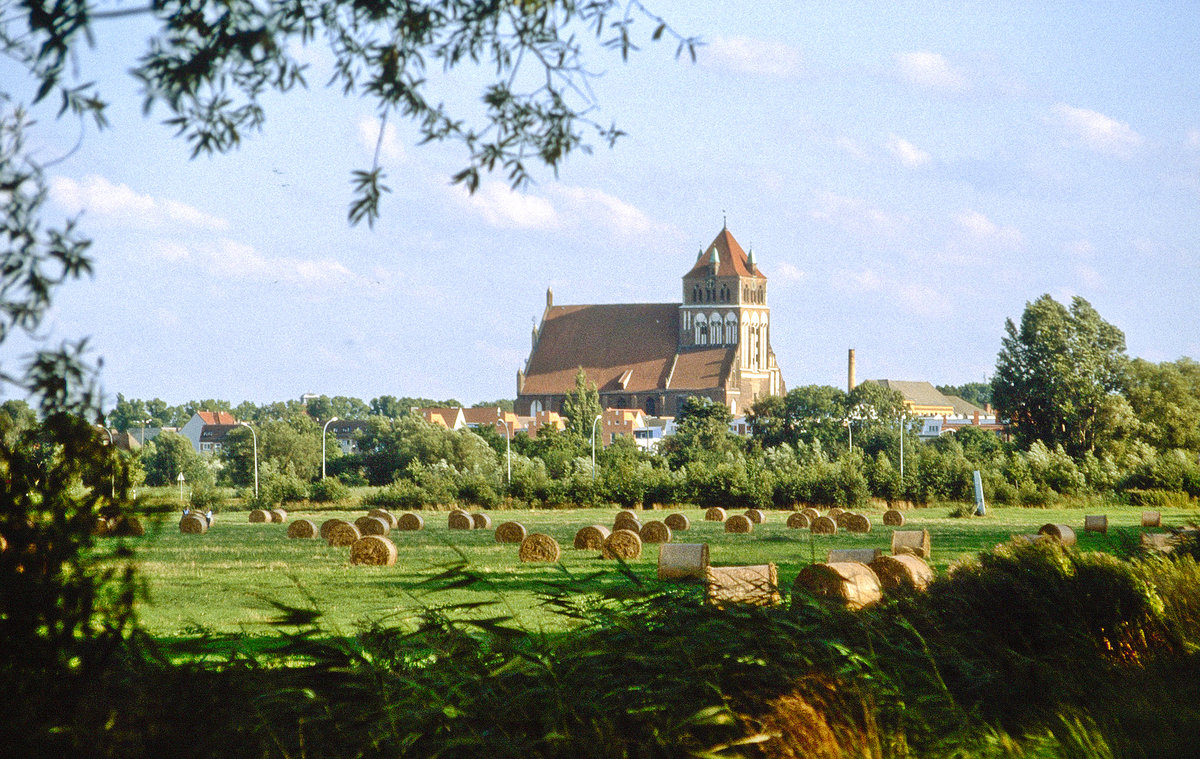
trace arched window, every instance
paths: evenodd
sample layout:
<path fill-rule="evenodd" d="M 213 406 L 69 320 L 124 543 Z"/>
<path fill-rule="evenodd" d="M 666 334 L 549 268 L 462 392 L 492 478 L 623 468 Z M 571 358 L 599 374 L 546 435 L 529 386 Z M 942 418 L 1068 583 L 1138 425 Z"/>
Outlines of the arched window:
<path fill-rule="evenodd" d="M 543 403 L 539 400 L 535 400 L 531 402 L 530 411 L 530 416 L 535 416 L 543 411 Z"/>
<path fill-rule="evenodd" d="M 735 345 L 738 341 L 738 326 L 736 314 L 730 313 L 725 316 L 725 342 Z"/>
<path fill-rule="evenodd" d="M 655 415 L 656 411 L 656 404 L 655 399 L 652 397 L 646 399 L 645 406 L 645 410 L 646 414 L 651 416 Z"/>
<path fill-rule="evenodd" d="M 705 314 L 697 314 L 694 327 L 694 341 L 696 345 L 703 345 L 707 343 L 708 332 Z"/>

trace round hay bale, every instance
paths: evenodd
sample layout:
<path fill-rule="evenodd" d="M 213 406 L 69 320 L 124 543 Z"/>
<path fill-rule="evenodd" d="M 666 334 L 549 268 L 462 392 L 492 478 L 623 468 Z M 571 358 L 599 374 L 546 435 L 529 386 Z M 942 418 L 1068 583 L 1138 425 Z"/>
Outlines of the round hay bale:
<path fill-rule="evenodd" d="M 646 523 L 641 529 L 638 534 L 643 543 L 658 544 L 669 543 L 671 540 L 671 530 L 663 521 L 653 520 Z"/>
<path fill-rule="evenodd" d="M 272 520 L 270 512 L 263 509 L 254 509 L 249 514 L 248 521 L 255 524 L 270 523 Z"/>
<path fill-rule="evenodd" d="M 369 509 L 367 516 L 375 517 L 384 519 L 389 524 L 389 530 L 397 528 L 397 520 L 396 516 L 386 509 L 375 508 L 370 510 Z"/>
<path fill-rule="evenodd" d="M 777 566 L 773 563 L 763 565 L 708 567 L 706 571 L 706 599 L 708 603 L 718 606 L 734 603 L 758 606 L 768 606 L 778 603 L 781 599 L 778 589 L 778 575 Z"/>
<path fill-rule="evenodd" d="M 471 518 L 475 529 L 490 529 L 492 525 L 492 520 L 487 514 L 481 513 L 472 513 Z"/>
<path fill-rule="evenodd" d="M 794 590 L 841 604 L 850 609 L 859 609 L 878 602 L 882 599 L 882 587 L 879 579 L 869 566 L 860 562 L 837 562 L 829 564 L 813 564 L 801 570 L 794 583 Z"/>
<path fill-rule="evenodd" d="M 808 515 L 804 511 L 790 513 L 786 522 L 786 527 L 794 529 L 810 529 L 811 521 Z"/>
<path fill-rule="evenodd" d="M 899 555 L 882 555 L 871 561 L 869 565 L 879 579 L 883 592 L 890 593 L 901 587 L 908 587 L 923 591 L 933 579 L 935 573 L 924 560 L 912 554 L 901 554 Z"/>
<path fill-rule="evenodd" d="M 724 509 L 719 507 L 711 507 L 706 510 L 704 517 L 705 521 L 724 522 L 726 519 L 726 513 Z"/>
<path fill-rule="evenodd" d="M 871 524 L 869 518 L 861 514 L 852 514 L 847 520 L 847 529 L 853 533 L 869 533 L 871 530 Z"/>
<path fill-rule="evenodd" d="M 670 581 L 689 580 L 704 581 L 709 563 L 709 548 L 707 544 L 689 544 L 677 543 L 660 545 L 657 574 L 659 580 Z"/>
<path fill-rule="evenodd" d="M 1056 524 L 1048 523 L 1039 529 L 1038 534 L 1047 535 L 1056 540 L 1065 546 L 1072 546 L 1076 544 L 1076 538 L 1074 530 L 1069 525 Z"/>
<path fill-rule="evenodd" d="M 929 558 L 931 554 L 931 543 L 929 530 L 895 530 L 892 535 L 891 550 L 892 555 L 912 554 L 922 558 Z"/>
<path fill-rule="evenodd" d="M 327 541 L 330 546 L 337 547 L 345 547 L 353 545 L 357 541 L 363 537 L 356 526 L 345 520 L 336 520 L 336 523 L 329 528 L 328 533 Z"/>
<path fill-rule="evenodd" d="M 575 549 L 584 550 L 601 550 L 605 539 L 610 535 L 610 530 L 606 527 L 599 525 L 592 525 L 581 528 L 575 535 L 573 545 Z"/>
<path fill-rule="evenodd" d="M 725 533 L 744 534 L 751 533 L 754 525 L 750 518 L 744 515 L 734 515 L 725 520 L 724 529 Z"/>
<path fill-rule="evenodd" d="M 98 537 L 103 537 L 109 535 L 111 530 L 111 524 L 109 519 L 102 517 L 97 517 L 92 530 L 92 535 Z M 5 543 L 0 543 L 0 551 L 4 550 Z M 3 536 L 0 536 L 0 541 L 3 541 Z"/>
<path fill-rule="evenodd" d="M 291 522 L 287 529 L 287 537 L 291 539 L 312 539 L 318 537 L 319 533 L 317 526 L 312 520 L 306 519 L 298 519 Z"/>
<path fill-rule="evenodd" d="M 464 511 L 455 510 L 450 512 L 447 520 L 449 529 L 454 530 L 467 530 L 474 529 L 475 524 L 470 514 Z"/>
<path fill-rule="evenodd" d="M 1141 524 L 1143 528 L 1150 527 L 1161 527 L 1161 513 L 1158 511 L 1142 511 Z"/>
<path fill-rule="evenodd" d="M 353 542 L 350 547 L 350 561 L 352 565 L 391 566 L 395 564 L 397 559 L 397 548 L 391 540 L 381 535 L 368 535 Z M 376 517 L 366 517 L 372 519 Z"/>
<path fill-rule="evenodd" d="M 828 516 L 836 521 L 838 516 L 846 510 L 840 507 L 834 507 L 828 510 L 827 515 Z"/>
<path fill-rule="evenodd" d="M 674 531 L 685 531 L 689 529 L 690 525 L 688 517 L 681 513 L 672 513 L 665 517 L 663 521 L 667 527 Z"/>
<path fill-rule="evenodd" d="M 632 512 L 622 511 L 617 514 L 614 520 L 613 526 L 613 530 L 619 530 L 623 529 L 635 532 L 640 532 L 642 525 L 640 521 Z"/>
<path fill-rule="evenodd" d="M 641 555 L 642 547 L 642 541 L 637 533 L 627 530 L 615 530 L 607 537 L 602 545 L 602 556 L 606 559 L 616 559 L 631 560 L 636 559 Z"/>
<path fill-rule="evenodd" d="M 287 519 L 287 512 L 281 508 L 270 510 L 270 521 L 273 523 L 285 523 Z"/>
<path fill-rule="evenodd" d="M 556 562 L 560 559 L 561 551 L 559 544 L 550 536 L 540 533 L 531 533 L 521 541 L 518 555 L 521 562 Z"/>
<path fill-rule="evenodd" d="M 208 526 L 207 520 L 201 514 L 194 512 L 190 512 L 181 518 L 179 525 L 180 532 L 186 534 L 203 534 L 207 532 Z"/>
<path fill-rule="evenodd" d="M 110 521 L 110 525 L 109 534 L 121 537 L 140 537 L 145 535 L 145 527 L 139 519 L 132 516 L 124 515 Z"/>
<path fill-rule="evenodd" d="M 808 517 L 810 524 L 818 518 L 821 514 L 814 508 L 810 507 L 806 507 L 799 512 Z"/>
<path fill-rule="evenodd" d="M 328 540 L 329 536 L 329 530 L 336 524 L 345 520 L 335 518 L 331 518 L 322 522 L 319 531 L 319 537 L 324 540 Z"/>
<path fill-rule="evenodd" d="M 420 515 L 411 512 L 407 512 L 397 518 L 397 529 L 401 531 L 418 531 L 423 529 L 424 521 Z"/>
<path fill-rule="evenodd" d="M 885 526 L 903 526 L 905 520 L 904 515 L 901 511 L 894 509 L 889 509 L 883 514 L 882 521 Z"/>
<path fill-rule="evenodd" d="M 1094 532 L 1107 533 L 1108 529 L 1108 521 L 1106 515 L 1090 515 L 1085 517 L 1085 521 L 1084 528 L 1085 532 Z"/>
<path fill-rule="evenodd" d="M 500 524 L 495 531 L 495 540 L 499 543 L 519 543 L 523 542 L 527 535 L 527 530 L 520 522 L 511 521 Z"/>
<path fill-rule="evenodd" d="M 835 515 L 831 512 L 830 516 L 835 522 L 839 529 L 848 529 L 850 521 L 855 514 L 852 512 L 842 510 Z"/>
<path fill-rule="evenodd" d="M 362 536 L 374 536 L 387 535 L 390 530 L 389 523 L 383 517 L 363 516 L 356 519 L 354 523 Z"/>
<path fill-rule="evenodd" d="M 830 535 L 836 534 L 838 527 L 836 522 L 830 516 L 820 516 L 812 522 L 810 529 L 813 534 Z"/>
<path fill-rule="evenodd" d="M 765 521 L 765 515 L 763 511 L 758 509 L 749 509 L 742 513 L 751 520 L 755 524 L 763 524 Z"/>

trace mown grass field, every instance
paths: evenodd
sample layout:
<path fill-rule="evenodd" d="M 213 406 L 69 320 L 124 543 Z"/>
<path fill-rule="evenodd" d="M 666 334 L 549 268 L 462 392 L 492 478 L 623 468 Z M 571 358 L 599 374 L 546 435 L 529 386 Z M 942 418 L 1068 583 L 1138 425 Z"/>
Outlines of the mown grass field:
<path fill-rule="evenodd" d="M 320 628 L 332 635 L 350 635 L 372 623 L 401 627 L 423 609 L 489 602 L 494 605 L 449 613 L 511 616 L 528 629 L 562 630 L 571 621 L 541 606 L 539 592 L 550 583 L 580 583 L 589 576 L 596 587 L 627 583 L 616 562 L 571 547 L 576 530 L 590 524 L 612 525 L 616 508 L 492 511 L 493 527 L 506 520 L 520 521 L 529 531 L 552 535 L 564 549 L 560 564 L 521 564 L 516 545 L 496 544 L 493 530 L 448 530 L 446 512 L 424 512 L 425 530 L 389 533 L 400 554 L 393 567 L 351 566 L 348 548 L 329 547 L 323 540 L 287 539 L 287 524 L 250 524 L 246 511 L 221 512 L 209 532 L 199 536 L 179 533 L 176 512 L 151 525 L 145 537 L 131 540 L 148 597 L 137 606 L 143 629 L 164 641 L 194 638 L 199 634 L 257 636 L 268 634 L 281 611 L 274 603 L 320 611 Z M 1137 545 L 1141 531 L 1141 509 L 1112 504 L 1099 508 L 989 508 L 987 517 L 951 518 L 952 503 L 906 511 L 905 529 L 930 529 L 933 551 L 931 564 L 940 572 L 957 561 L 1051 522 L 1073 527 L 1080 549 L 1126 554 Z M 767 520 L 748 535 L 726 534 L 721 523 L 703 521 L 703 510 L 683 508 L 691 529 L 674 534 L 674 542 L 708 543 L 713 565 L 776 563 L 785 594 L 802 566 L 825 559 L 830 548 L 889 548 L 892 528 L 881 525 L 882 509 L 865 509 L 873 524 L 871 533 L 821 536 L 785 527 L 786 511 L 767 511 Z M 463 563 L 484 581 L 468 588 L 438 589 L 430 580 L 454 564 Z M 657 546 L 649 545 L 628 567 L 644 583 L 656 583 Z M 318 524 L 331 517 L 355 519 L 367 510 L 307 510 L 302 506 L 289 511 L 289 519 L 310 518 Z M 1200 518 L 1200 511 L 1163 511 L 1163 527 L 1184 527 Z M 1107 535 L 1083 531 L 1084 514 L 1105 513 L 1110 521 Z M 643 521 L 663 517 L 672 510 L 639 513 Z M 104 538 L 101 547 L 117 539 Z"/>

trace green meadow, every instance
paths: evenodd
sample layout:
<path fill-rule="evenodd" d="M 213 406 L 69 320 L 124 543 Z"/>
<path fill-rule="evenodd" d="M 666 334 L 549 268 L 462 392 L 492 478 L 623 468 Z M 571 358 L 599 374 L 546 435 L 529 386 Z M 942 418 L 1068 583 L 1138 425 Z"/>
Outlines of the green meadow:
<path fill-rule="evenodd" d="M 450 530 L 445 511 L 424 511 L 424 530 L 388 534 L 398 548 L 398 561 L 391 567 L 354 566 L 349 562 L 349 549 L 328 546 L 323 539 L 288 539 L 287 524 L 251 524 L 245 511 L 221 512 L 206 535 L 179 533 L 175 512 L 151 522 L 146 536 L 130 540 L 145 593 L 137 608 L 144 630 L 163 641 L 203 635 L 256 637 L 268 633 L 282 616 L 281 606 L 319 612 L 321 629 L 332 635 L 352 635 L 371 625 L 406 626 L 428 609 L 446 609 L 450 615 L 509 616 L 526 629 L 553 631 L 571 626 L 572 622 L 543 604 L 547 588 L 575 585 L 592 590 L 628 582 L 627 572 L 648 586 L 656 585 L 657 545 L 644 545 L 642 556 L 623 567 L 595 552 L 572 549 L 574 532 L 589 524 L 612 525 L 617 508 L 493 511 L 492 529 Z M 766 521 L 744 535 L 725 533 L 721 522 L 704 522 L 701 509 L 685 508 L 638 512 L 643 522 L 677 511 L 689 517 L 690 529 L 673 533 L 673 542 L 709 544 L 712 565 L 776 563 L 785 595 L 802 566 L 826 560 L 829 549 L 890 547 L 892 529 L 929 529 L 933 551 L 930 562 L 937 571 L 1051 522 L 1074 528 L 1080 550 L 1130 555 L 1140 543 L 1142 509 L 1094 502 L 1075 508 L 989 507 L 986 517 L 951 517 L 960 504 L 940 504 L 908 510 L 903 528 L 883 526 L 881 509 L 864 510 L 873 523 L 870 533 L 824 536 L 786 527 L 787 511 L 766 511 Z M 496 543 L 493 528 L 508 519 L 555 538 L 563 549 L 560 562 L 552 564 L 521 563 L 516 545 Z M 306 510 L 302 505 L 288 513 L 288 521 L 307 517 L 317 524 L 334 517 L 355 519 L 367 510 Z M 1185 527 L 1200 518 L 1200 511 L 1179 509 L 1162 511 L 1162 528 Z M 481 580 L 466 587 L 450 587 L 438 577 L 457 565 Z M 1106 514 L 1109 526 L 1107 534 L 1083 531 L 1085 514 Z M 101 548 L 121 539 L 103 538 Z"/>

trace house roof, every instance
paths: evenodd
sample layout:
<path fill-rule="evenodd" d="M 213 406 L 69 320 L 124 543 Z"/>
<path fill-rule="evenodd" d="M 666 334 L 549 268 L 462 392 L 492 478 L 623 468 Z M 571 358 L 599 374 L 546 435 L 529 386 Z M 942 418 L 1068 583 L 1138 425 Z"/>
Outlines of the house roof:
<path fill-rule="evenodd" d="M 950 399 L 939 391 L 930 382 L 916 381 L 883 380 L 871 380 L 890 389 L 896 390 L 904 396 L 905 400 L 918 407 L 939 407 L 954 408 Z"/>
<path fill-rule="evenodd" d="M 229 433 L 234 430 L 240 428 L 241 425 L 234 423 L 230 424 L 206 424 L 201 430 L 199 439 L 203 442 L 223 442 Z"/>
<path fill-rule="evenodd" d="M 463 409 L 456 407 L 432 407 L 419 410 L 426 421 L 446 427 L 450 429 L 457 429 L 460 425 Z"/>
<path fill-rule="evenodd" d="M 685 276 L 685 278 L 708 276 L 712 251 L 717 250 L 718 259 L 717 276 L 725 277 L 732 276 L 766 278 L 755 265 L 749 262 L 747 255 L 727 228 L 723 228 L 711 244 L 701 251 L 693 267 Z"/>
<path fill-rule="evenodd" d="M 676 390 L 708 389 L 720 386 L 732 367 L 736 346 L 728 345 L 680 352 L 670 379 L 667 389 Z"/>
<path fill-rule="evenodd" d="M 984 409 L 969 402 L 959 396 L 942 394 L 943 396 L 952 406 L 956 415 L 969 417 L 977 413 L 983 416 L 989 413 Z"/>
<path fill-rule="evenodd" d="M 197 411 L 196 413 L 205 425 L 237 425 L 237 420 L 230 412 L 220 411 L 213 412 L 209 411 Z"/>
<path fill-rule="evenodd" d="M 663 387 L 677 350 L 679 327 L 679 304 L 617 304 L 554 306 L 548 308 L 526 370 L 522 395 L 558 394 L 574 388 L 576 371 L 581 367 L 600 392 L 621 390 L 632 393 L 645 392 Z"/>
<path fill-rule="evenodd" d="M 463 408 L 462 412 L 466 426 L 496 426 L 502 422 L 511 427 L 516 421 L 516 415 L 497 406 L 483 407 Z"/>

